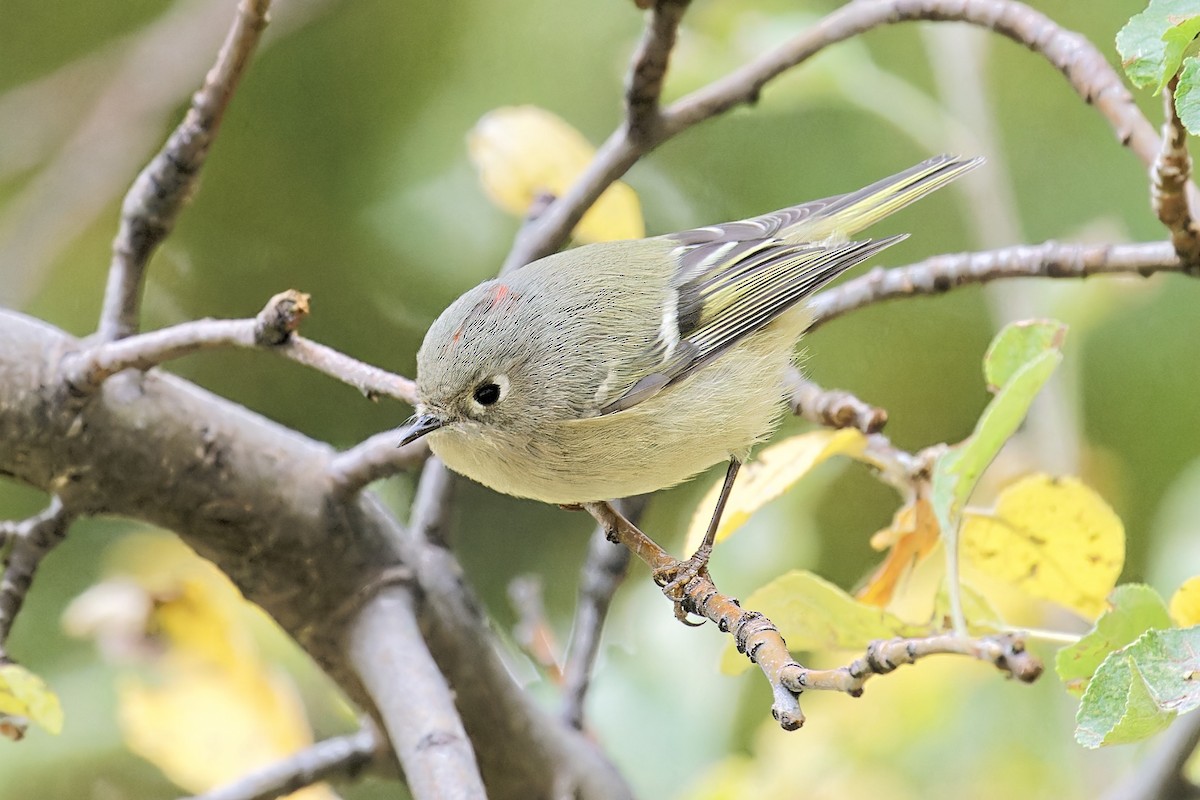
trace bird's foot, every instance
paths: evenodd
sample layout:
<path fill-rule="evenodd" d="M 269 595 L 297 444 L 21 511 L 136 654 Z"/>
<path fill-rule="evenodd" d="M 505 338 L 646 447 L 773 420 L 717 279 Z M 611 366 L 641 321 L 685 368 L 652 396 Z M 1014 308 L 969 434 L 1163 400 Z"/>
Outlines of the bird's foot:
<path fill-rule="evenodd" d="M 686 619 L 690 610 L 684 606 L 686 586 L 694 579 L 707 573 L 707 564 L 711 554 L 711 547 L 701 546 L 691 557 L 655 571 L 652 576 L 658 586 L 662 587 L 663 594 L 674 602 L 674 610 L 676 618 L 685 624 L 693 626 L 703 625 L 703 621 L 695 624 Z"/>

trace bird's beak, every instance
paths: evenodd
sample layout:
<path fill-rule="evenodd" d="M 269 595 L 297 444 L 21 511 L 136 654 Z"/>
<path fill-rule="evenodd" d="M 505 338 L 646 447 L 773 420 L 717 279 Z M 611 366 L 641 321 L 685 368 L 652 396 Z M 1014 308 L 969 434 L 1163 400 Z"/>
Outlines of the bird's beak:
<path fill-rule="evenodd" d="M 444 426 L 445 420 L 433 414 L 425 413 L 414 416 L 408 423 L 398 447 L 402 447 Z"/>

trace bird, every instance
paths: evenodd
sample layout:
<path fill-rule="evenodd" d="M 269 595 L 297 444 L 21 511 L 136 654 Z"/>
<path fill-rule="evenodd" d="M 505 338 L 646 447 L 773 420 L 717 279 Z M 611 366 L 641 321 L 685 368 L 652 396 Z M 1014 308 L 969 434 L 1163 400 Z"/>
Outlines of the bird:
<path fill-rule="evenodd" d="M 401 446 L 426 436 L 430 448 L 450 469 L 504 494 L 567 506 L 642 494 L 678 484 L 719 463 L 728 464 L 717 506 L 702 543 L 677 574 L 687 578 L 706 569 L 721 514 L 742 463 L 773 430 L 786 409 L 785 379 L 799 340 L 811 321 L 805 301 L 839 275 L 908 236 L 852 239 L 861 230 L 976 168 L 984 159 L 940 155 L 856 191 L 795 205 L 756 217 L 643 239 L 589 244 L 553 254 L 470 289 L 451 304 L 430 327 L 417 354 L 417 411 L 401 430 Z"/>

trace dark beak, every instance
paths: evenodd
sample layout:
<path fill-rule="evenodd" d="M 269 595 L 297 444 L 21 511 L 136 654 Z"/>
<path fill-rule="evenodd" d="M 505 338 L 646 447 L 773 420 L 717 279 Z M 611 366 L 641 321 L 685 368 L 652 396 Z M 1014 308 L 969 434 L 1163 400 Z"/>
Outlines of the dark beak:
<path fill-rule="evenodd" d="M 446 423 L 443 419 L 435 415 L 429 414 L 420 414 L 409 420 L 403 437 L 397 447 L 402 447 L 442 427 Z"/>

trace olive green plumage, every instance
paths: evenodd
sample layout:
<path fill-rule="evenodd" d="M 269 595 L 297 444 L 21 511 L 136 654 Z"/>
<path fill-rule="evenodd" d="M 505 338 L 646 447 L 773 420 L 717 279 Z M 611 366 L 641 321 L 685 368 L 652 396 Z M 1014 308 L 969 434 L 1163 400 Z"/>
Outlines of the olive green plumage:
<path fill-rule="evenodd" d="M 587 245 L 544 258 L 500 279 L 485 282 L 461 296 L 431 325 L 418 356 L 418 417 L 406 440 L 428 433 L 431 448 L 452 469 L 504 493 L 556 503 L 579 503 L 637 494 L 673 485 L 720 461 L 745 459 L 753 445 L 769 435 L 785 406 L 783 379 L 796 343 L 808 323 L 802 301 L 840 273 L 905 237 L 852 241 L 853 234 L 976 167 L 981 162 L 942 155 L 853 193 L 811 202 L 747 220 L 648 239 Z"/>

